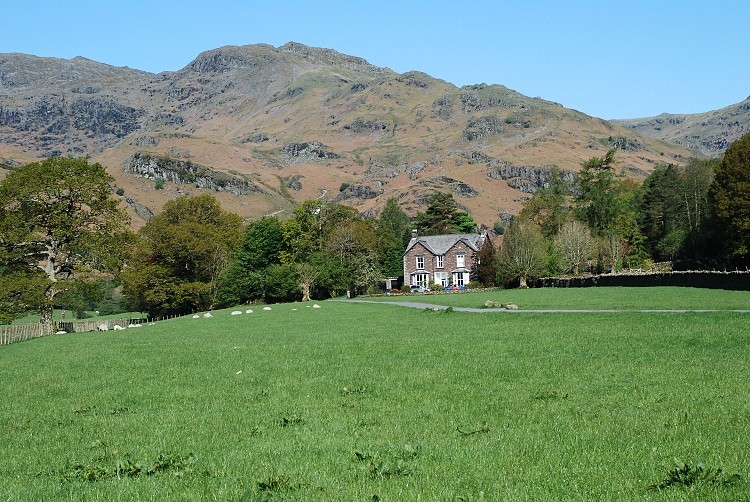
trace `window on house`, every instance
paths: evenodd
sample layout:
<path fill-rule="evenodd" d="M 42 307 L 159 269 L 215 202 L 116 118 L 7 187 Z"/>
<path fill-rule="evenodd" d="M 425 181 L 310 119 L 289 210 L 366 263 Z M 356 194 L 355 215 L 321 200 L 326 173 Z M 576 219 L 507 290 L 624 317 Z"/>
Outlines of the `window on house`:
<path fill-rule="evenodd" d="M 453 284 L 460 287 L 465 285 L 468 281 L 468 275 L 470 275 L 466 272 L 458 272 L 453 274 Z"/>
<path fill-rule="evenodd" d="M 413 284 L 411 285 L 429 287 L 429 274 L 423 273 L 419 273 L 421 274 L 416 274 L 412 277 L 414 277 Z"/>
<path fill-rule="evenodd" d="M 416 267 L 419 271 L 420 270 L 424 269 L 424 257 L 422 256 L 417 256 L 416 259 Z"/>
<path fill-rule="evenodd" d="M 436 257 L 436 268 L 443 268 L 444 266 L 444 257 L 443 255 L 439 255 L 437 256 Z"/>
<path fill-rule="evenodd" d="M 435 272 L 434 277 L 434 282 L 443 286 L 444 287 L 449 285 L 448 277 L 448 273 L 446 272 Z"/>
<path fill-rule="evenodd" d="M 456 255 L 456 266 L 457 268 L 461 268 L 465 267 L 465 254 L 461 253 L 460 253 Z"/>

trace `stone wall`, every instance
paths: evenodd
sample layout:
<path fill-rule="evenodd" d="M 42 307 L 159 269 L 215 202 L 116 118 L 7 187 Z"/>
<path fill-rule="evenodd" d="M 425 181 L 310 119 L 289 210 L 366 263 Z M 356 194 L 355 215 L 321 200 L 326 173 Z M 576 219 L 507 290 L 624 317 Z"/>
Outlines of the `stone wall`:
<path fill-rule="evenodd" d="M 533 287 L 584 287 L 607 286 L 634 287 L 665 286 L 690 287 L 715 289 L 736 290 L 750 290 L 750 271 L 676 271 L 667 273 L 611 274 L 585 277 L 563 278 L 542 278 L 532 283 Z"/>

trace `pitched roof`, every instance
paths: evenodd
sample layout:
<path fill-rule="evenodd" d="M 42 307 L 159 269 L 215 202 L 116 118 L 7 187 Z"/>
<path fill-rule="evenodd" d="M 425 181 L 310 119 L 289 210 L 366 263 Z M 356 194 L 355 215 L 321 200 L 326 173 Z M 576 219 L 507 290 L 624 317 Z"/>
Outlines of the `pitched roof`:
<path fill-rule="evenodd" d="M 412 237 L 405 251 L 405 253 L 414 247 L 418 242 L 435 255 L 445 255 L 457 242 L 463 241 L 471 250 L 478 251 L 482 244 L 484 239 L 484 235 L 475 233 L 470 234 L 450 234 L 427 236 L 422 236 Z"/>

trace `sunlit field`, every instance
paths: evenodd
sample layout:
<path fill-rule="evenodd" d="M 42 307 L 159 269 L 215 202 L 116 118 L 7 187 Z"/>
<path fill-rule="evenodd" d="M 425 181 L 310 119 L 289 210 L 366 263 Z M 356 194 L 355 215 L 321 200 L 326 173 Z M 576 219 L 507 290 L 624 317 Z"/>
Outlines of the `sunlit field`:
<path fill-rule="evenodd" d="M 220 500 L 450 500 L 749 500 L 750 362 L 750 314 L 734 313 L 470 313 L 327 301 L 318 303 L 273 305 L 269 312 L 256 305 L 252 314 L 216 311 L 213 318 L 182 318 L 115 332 L 56 335 L 0 347 L 0 499 L 12 501 L 51 500 Z M 739 309 L 747 305 L 748 293 L 660 288 L 652 290 L 589 289 L 509 291 L 421 296 L 418 300 L 478 307 L 487 299 L 518 304 L 520 308 L 678 308 Z"/>
<path fill-rule="evenodd" d="M 589 288 L 557 288 L 501 289 L 473 292 L 446 292 L 368 297 L 362 299 L 381 301 L 415 301 L 447 306 L 481 308 L 487 300 L 505 304 L 514 303 L 521 309 L 533 310 L 538 309 L 651 310 L 750 310 L 750 292 L 680 287 L 591 287 Z"/>

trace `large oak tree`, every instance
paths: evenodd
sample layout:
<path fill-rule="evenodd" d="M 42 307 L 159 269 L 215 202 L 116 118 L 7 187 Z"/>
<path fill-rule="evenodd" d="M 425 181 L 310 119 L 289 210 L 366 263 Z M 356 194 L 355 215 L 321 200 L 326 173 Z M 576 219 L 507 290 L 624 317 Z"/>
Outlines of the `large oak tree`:
<path fill-rule="evenodd" d="M 48 331 L 52 329 L 52 316 L 55 296 L 66 288 L 65 281 L 99 270 L 113 270 L 118 268 L 124 257 L 123 241 L 127 238 L 127 217 L 113 197 L 111 185 L 114 180 L 100 164 L 89 164 L 86 159 L 54 157 L 40 162 L 28 164 L 10 172 L 0 186 L 0 267 L 4 276 L 3 282 L 18 285 L 18 278 L 44 291 L 32 303 L 38 303 L 42 321 Z M 31 299 L 21 297 L 17 298 L 28 306 Z"/>

